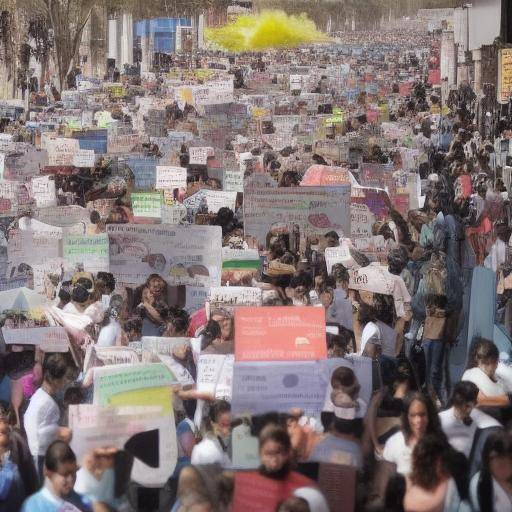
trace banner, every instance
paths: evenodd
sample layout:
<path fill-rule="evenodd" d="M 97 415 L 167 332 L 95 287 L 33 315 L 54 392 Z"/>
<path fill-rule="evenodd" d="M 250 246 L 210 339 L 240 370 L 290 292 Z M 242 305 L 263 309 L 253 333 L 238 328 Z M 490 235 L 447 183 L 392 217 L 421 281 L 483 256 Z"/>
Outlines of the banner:
<path fill-rule="evenodd" d="M 110 270 L 121 283 L 143 284 L 150 273 L 158 273 L 171 285 L 187 285 L 203 287 L 220 286 L 221 254 L 221 226 L 169 226 L 165 225 L 147 226 L 129 224 L 109 225 L 107 229 L 110 247 Z"/>
<path fill-rule="evenodd" d="M 244 307 L 235 309 L 235 357 L 237 361 L 299 361 L 323 359 L 327 357 L 325 322 L 325 312 L 323 308 L 311 307 L 292 308 L 288 307 Z"/>
<path fill-rule="evenodd" d="M 69 347 L 69 341 L 68 336 L 64 328 L 60 327 L 41 327 L 14 329 L 2 328 L 2 334 L 5 344 L 10 345 L 37 345 L 42 351 L 49 352 L 67 352 Z"/>
<path fill-rule="evenodd" d="M 246 236 L 254 236 L 261 246 L 267 246 L 267 237 L 274 229 L 287 229 L 290 235 L 298 231 L 301 238 L 309 236 L 317 236 L 333 230 L 345 236 L 350 236 L 350 185 L 329 188 L 317 187 L 296 187 L 271 189 L 267 187 L 253 186 L 247 186 L 244 196 L 244 227 Z"/>

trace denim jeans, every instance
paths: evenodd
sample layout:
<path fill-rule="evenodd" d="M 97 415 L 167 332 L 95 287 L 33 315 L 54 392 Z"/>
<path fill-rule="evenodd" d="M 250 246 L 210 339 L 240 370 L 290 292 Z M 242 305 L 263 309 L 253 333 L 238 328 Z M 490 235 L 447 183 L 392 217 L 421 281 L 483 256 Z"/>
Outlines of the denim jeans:
<path fill-rule="evenodd" d="M 427 387 L 432 388 L 436 393 L 438 398 L 442 403 L 443 399 L 442 389 L 443 373 L 443 361 L 445 349 L 445 345 L 443 341 L 437 340 L 424 339 L 422 343 L 425 355 L 426 365 L 426 381 Z"/>

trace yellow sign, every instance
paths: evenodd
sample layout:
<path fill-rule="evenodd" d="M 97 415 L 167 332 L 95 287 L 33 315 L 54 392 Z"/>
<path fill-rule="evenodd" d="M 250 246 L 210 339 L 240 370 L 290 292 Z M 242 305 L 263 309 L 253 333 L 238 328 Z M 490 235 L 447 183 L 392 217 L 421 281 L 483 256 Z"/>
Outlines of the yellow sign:
<path fill-rule="evenodd" d="M 501 103 L 507 103 L 512 96 L 512 48 L 508 48 L 500 50 L 499 67 L 499 77 L 498 100 Z"/>

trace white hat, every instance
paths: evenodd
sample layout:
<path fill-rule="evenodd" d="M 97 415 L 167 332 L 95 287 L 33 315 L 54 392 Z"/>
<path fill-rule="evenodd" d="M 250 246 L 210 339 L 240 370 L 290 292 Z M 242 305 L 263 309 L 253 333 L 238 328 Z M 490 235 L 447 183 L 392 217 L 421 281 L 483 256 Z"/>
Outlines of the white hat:
<path fill-rule="evenodd" d="M 296 497 L 304 499 L 308 504 L 310 512 L 329 512 L 329 507 L 325 498 L 321 492 L 317 489 L 313 487 L 303 487 L 295 490 L 292 494 Z"/>
<path fill-rule="evenodd" d="M 373 322 L 369 322 L 365 326 L 361 335 L 361 342 L 360 353 L 363 354 L 367 343 L 369 343 L 377 345 L 381 345 L 381 335 L 379 327 Z"/>

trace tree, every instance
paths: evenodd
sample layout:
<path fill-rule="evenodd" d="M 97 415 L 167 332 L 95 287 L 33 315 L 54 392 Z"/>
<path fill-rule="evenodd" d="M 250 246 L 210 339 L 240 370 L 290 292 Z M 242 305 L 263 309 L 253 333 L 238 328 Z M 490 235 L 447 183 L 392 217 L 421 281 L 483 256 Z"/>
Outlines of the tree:
<path fill-rule="evenodd" d="M 104 5 L 109 13 L 131 12 L 135 19 L 149 18 L 159 16 L 196 16 L 201 12 L 213 6 L 227 4 L 227 0 L 159 0 L 146 0 L 142 2 L 138 0 L 0 0 L 0 11 L 5 10 L 11 13 L 15 10 L 21 12 L 33 23 L 31 36 L 36 40 L 36 55 L 44 65 L 49 51 L 52 53 L 58 74 L 58 86 L 62 91 L 66 86 L 66 79 L 72 68 L 78 52 L 84 28 L 91 14 L 92 8 L 98 4 Z M 4 53 L 9 54 L 4 45 L 0 38 L 0 46 L 4 46 Z"/>

